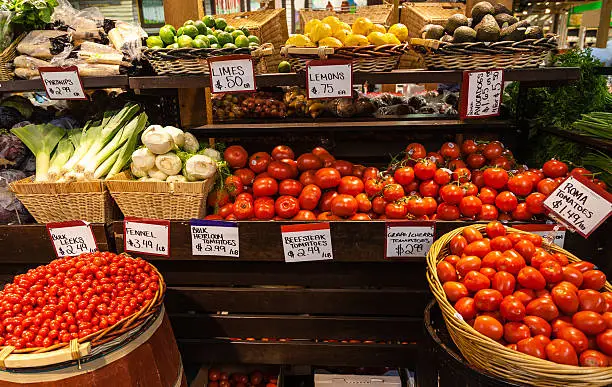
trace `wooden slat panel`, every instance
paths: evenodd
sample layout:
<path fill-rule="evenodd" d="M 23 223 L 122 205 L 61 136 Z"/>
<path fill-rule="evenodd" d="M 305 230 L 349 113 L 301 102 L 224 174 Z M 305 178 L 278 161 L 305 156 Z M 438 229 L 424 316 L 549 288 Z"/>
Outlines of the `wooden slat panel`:
<path fill-rule="evenodd" d="M 389 366 L 415 368 L 418 355 L 418 344 L 397 345 L 380 344 L 337 344 L 302 342 L 272 343 L 250 342 L 228 342 L 212 340 L 179 340 L 178 344 L 184 362 L 242 363 L 247 364 L 307 364 L 333 366 L 368 366 L 372 367 Z"/>
<path fill-rule="evenodd" d="M 389 289 L 321 289 L 255 288 L 170 287 L 167 291 L 165 303 L 169 313 L 182 313 L 189 311 L 208 313 L 215 313 L 219 311 L 226 311 L 232 313 L 306 314 L 336 315 L 357 315 L 366 316 L 370 315 L 407 316 L 420 317 L 431 295 L 426 290 L 416 291 Z"/>
<path fill-rule="evenodd" d="M 331 340 L 366 340 L 385 341 L 389 340 L 410 341 L 417 341 L 423 338 L 423 318 L 373 317 L 342 317 L 267 315 L 213 315 L 180 313 L 169 315 L 177 339 L 235 338 L 285 338 Z"/>

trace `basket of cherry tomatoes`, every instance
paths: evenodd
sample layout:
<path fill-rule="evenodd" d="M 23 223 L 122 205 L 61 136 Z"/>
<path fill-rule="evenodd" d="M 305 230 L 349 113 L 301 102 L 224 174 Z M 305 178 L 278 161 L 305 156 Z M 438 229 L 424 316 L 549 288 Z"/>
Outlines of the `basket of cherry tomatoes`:
<path fill-rule="evenodd" d="M 427 280 L 440 307 L 451 337 L 468 362 L 498 377 L 515 382 L 540 386 L 604 386 L 612 384 L 612 288 L 605 275 L 591 263 L 584 261 L 538 235 L 507 227 L 496 221 L 485 224 L 479 224 L 456 229 L 444 235 L 433 244 L 427 256 Z"/>

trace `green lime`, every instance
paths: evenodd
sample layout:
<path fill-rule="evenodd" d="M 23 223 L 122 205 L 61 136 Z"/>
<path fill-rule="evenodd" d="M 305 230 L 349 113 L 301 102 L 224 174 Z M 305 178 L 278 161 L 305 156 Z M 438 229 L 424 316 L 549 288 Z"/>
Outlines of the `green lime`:
<path fill-rule="evenodd" d="M 215 18 L 209 15 L 205 15 L 202 20 L 205 24 L 207 27 L 211 28 L 215 26 Z"/>
<path fill-rule="evenodd" d="M 225 19 L 223 18 L 218 18 L 216 19 L 215 20 L 215 28 L 219 30 L 223 30 L 227 27 L 227 23 Z"/>
<path fill-rule="evenodd" d="M 249 45 L 250 48 L 255 48 L 259 47 L 259 44 L 252 42 L 250 42 Z"/>
<path fill-rule="evenodd" d="M 235 49 L 238 47 L 233 43 L 227 43 L 223 45 L 223 48 L 226 49 Z"/>
<path fill-rule="evenodd" d="M 244 27 L 240 27 L 239 30 L 241 30 L 244 34 L 245 36 L 249 36 L 250 34 L 249 30 L 248 28 L 243 26 Z"/>
<path fill-rule="evenodd" d="M 179 37 L 183 35 L 184 33 L 184 27 L 180 27 L 177 31 L 176 36 Z"/>
<path fill-rule="evenodd" d="M 225 32 L 231 33 L 235 31 L 236 29 L 235 27 L 227 25 L 224 29 Z"/>
<path fill-rule="evenodd" d="M 291 65 L 289 62 L 285 61 L 281 61 L 278 66 L 278 72 L 281 73 L 287 73 L 291 72 Z"/>
<path fill-rule="evenodd" d="M 240 35 L 236 36 L 235 42 L 234 42 L 237 47 L 242 48 L 249 47 L 250 41 L 249 43 L 248 37 L 247 37 L 243 35 Z M 234 31 L 237 32 L 242 32 L 240 31 Z"/>
<path fill-rule="evenodd" d="M 182 48 L 191 47 L 193 39 L 189 36 L 187 35 L 183 35 L 179 37 L 177 41 L 178 47 Z"/>
<path fill-rule="evenodd" d="M 199 20 L 196 20 L 194 24 L 198 30 L 199 34 L 207 34 L 207 28 L 203 21 Z"/>
<path fill-rule="evenodd" d="M 159 33 L 159 35 L 162 41 L 166 44 L 170 44 L 174 42 L 175 32 L 176 31 L 173 32 L 171 28 L 172 26 L 167 25 L 165 26 L 160 28 Z"/>
<path fill-rule="evenodd" d="M 211 45 L 212 44 L 218 44 L 218 40 L 217 40 L 216 36 L 215 36 L 211 34 L 210 34 L 206 36 L 208 39 Z"/>
<path fill-rule="evenodd" d="M 146 43 L 148 48 L 162 48 L 164 47 L 164 43 L 160 36 L 151 36 L 147 38 Z"/>
<path fill-rule="evenodd" d="M 167 24 L 163 27 L 166 27 L 170 29 L 175 36 L 177 33 L 177 31 L 173 25 Z"/>
<path fill-rule="evenodd" d="M 246 37 L 243 32 L 244 31 L 238 30 L 236 30 L 230 33 L 234 39 L 234 40 L 239 36 L 244 36 Z M 247 39 L 248 41 L 248 38 Z"/>
<path fill-rule="evenodd" d="M 197 48 L 209 48 L 209 44 L 208 41 L 206 41 L 199 39 L 194 39 L 192 42 L 192 47 Z"/>
<path fill-rule="evenodd" d="M 212 45 L 211 43 L 210 48 L 217 49 L 220 47 L 219 44 L 215 43 L 213 44 Z"/>
<path fill-rule="evenodd" d="M 194 39 L 199 33 L 199 32 L 196 26 L 192 25 L 187 25 L 183 27 L 184 29 L 184 35 L 187 35 Z"/>
<path fill-rule="evenodd" d="M 175 43 L 171 44 L 165 47 L 171 49 L 175 49 L 179 48 L 179 47 L 178 43 Z"/>
<path fill-rule="evenodd" d="M 206 47 L 209 47 L 210 43 L 210 41 L 207 36 L 201 35 L 199 35 L 194 39 L 203 41 L 206 45 Z"/>
<path fill-rule="evenodd" d="M 258 37 L 254 35 L 250 35 L 249 37 L 248 35 L 248 38 L 251 43 L 255 43 L 259 45 L 260 43 L 260 41 Z"/>
<path fill-rule="evenodd" d="M 221 30 L 214 29 L 213 28 L 212 33 L 215 37 L 219 37 L 217 36 L 225 31 Z"/>
<path fill-rule="evenodd" d="M 192 20 L 188 20 L 184 22 L 183 26 L 191 25 L 195 25 L 195 22 Z"/>
<path fill-rule="evenodd" d="M 219 44 L 219 45 L 224 46 L 228 43 L 233 43 L 234 40 L 230 34 L 226 32 L 220 32 L 217 36 L 217 40 Z"/>

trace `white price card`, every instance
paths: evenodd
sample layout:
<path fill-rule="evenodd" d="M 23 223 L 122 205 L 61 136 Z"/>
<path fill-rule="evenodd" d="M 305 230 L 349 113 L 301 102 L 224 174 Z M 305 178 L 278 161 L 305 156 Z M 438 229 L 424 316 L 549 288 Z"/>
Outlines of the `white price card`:
<path fill-rule="evenodd" d="M 285 262 L 296 262 L 326 260 L 333 260 L 333 255 L 330 228 L 329 223 L 315 223 L 313 224 L 305 224 L 285 225 L 281 226 L 281 234 L 285 258 Z"/>
<path fill-rule="evenodd" d="M 563 248 L 566 234 L 566 228 L 560 226 L 556 224 L 520 224 L 518 225 L 514 225 L 513 227 L 518 229 L 536 234 L 541 236 L 542 238 L 552 240 L 552 242 L 562 248 Z"/>
<path fill-rule="evenodd" d="M 224 221 L 192 219 L 190 222 L 192 246 L 192 255 L 211 256 L 225 256 L 239 258 L 239 232 L 237 223 Z"/>
<path fill-rule="evenodd" d="M 499 115 L 502 98 L 504 82 L 504 73 L 502 69 L 492 69 L 494 70 L 472 71 L 463 71 L 463 82 L 461 87 L 460 108 L 460 115 L 461 119 L 485 118 Z"/>
<path fill-rule="evenodd" d="M 250 55 L 229 55 L 210 58 L 208 60 L 210 75 L 211 92 L 214 94 L 221 93 L 256 92 L 256 85 L 253 60 Z"/>
<path fill-rule="evenodd" d="M 83 221 L 66 221 L 68 222 L 46 223 L 48 233 L 56 254 L 58 258 L 69 256 L 77 256 L 83 253 L 91 253 L 98 250 L 95 238 L 89 224 Z"/>
<path fill-rule="evenodd" d="M 387 222 L 385 227 L 386 233 L 386 237 L 385 254 L 387 258 L 402 258 L 425 257 L 434 240 L 435 230 L 435 223 L 432 221 L 401 221 L 399 222 Z"/>
<path fill-rule="evenodd" d="M 170 257 L 170 245 L 169 241 L 170 229 L 170 221 L 166 220 L 135 218 L 126 218 L 124 221 L 124 251 L 166 257 Z"/>
<path fill-rule="evenodd" d="M 306 67 L 306 81 L 307 95 L 308 99 L 346 98 L 352 98 L 352 80 L 352 65 L 351 61 L 337 60 L 311 60 Z"/>
<path fill-rule="evenodd" d="M 606 191 L 579 174 L 572 174 L 558 187 L 547 197 L 543 204 L 552 216 L 568 227 L 573 229 L 586 238 L 612 214 L 612 195 Z"/>
<path fill-rule="evenodd" d="M 77 66 L 70 66 L 68 67 L 39 67 L 38 69 L 48 97 L 52 100 L 85 100 L 87 99 L 78 70 Z"/>

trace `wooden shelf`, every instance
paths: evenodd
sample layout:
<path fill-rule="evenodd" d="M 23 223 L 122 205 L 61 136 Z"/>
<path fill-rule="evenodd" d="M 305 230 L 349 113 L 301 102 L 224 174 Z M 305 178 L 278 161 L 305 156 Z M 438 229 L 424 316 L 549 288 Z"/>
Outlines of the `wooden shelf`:
<path fill-rule="evenodd" d="M 82 77 L 84 89 L 109 88 L 126 88 L 129 84 L 127 75 L 118 75 L 120 76 L 96 77 Z M 34 79 L 30 80 L 15 80 L 3 82 L 0 83 L 0 92 L 15 92 L 38 91 L 44 91 L 44 87 L 40 79 Z"/>
<path fill-rule="evenodd" d="M 578 143 L 601 150 L 612 152 L 612 141 L 610 141 L 576 133 L 565 130 L 561 130 L 554 128 L 545 128 L 544 131 L 558 136 L 563 137 Z"/>

